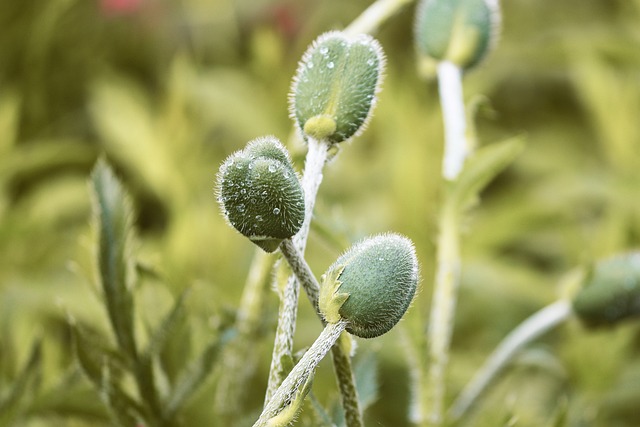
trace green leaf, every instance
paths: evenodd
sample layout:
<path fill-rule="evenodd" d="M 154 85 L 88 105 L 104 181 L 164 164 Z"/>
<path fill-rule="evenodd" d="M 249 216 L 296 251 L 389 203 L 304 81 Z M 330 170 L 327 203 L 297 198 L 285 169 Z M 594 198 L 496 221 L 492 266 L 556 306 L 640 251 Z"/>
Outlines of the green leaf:
<path fill-rule="evenodd" d="M 32 346 L 31 353 L 25 366 L 19 374 L 10 388 L 6 396 L 0 400 L 0 426 L 11 426 L 20 413 L 24 405 L 24 399 L 30 387 L 36 380 L 40 372 L 42 356 L 41 347 L 41 342 L 37 341 Z"/>
<path fill-rule="evenodd" d="M 189 290 L 187 289 L 179 296 L 170 312 L 166 316 L 158 327 L 154 331 L 145 352 L 145 358 L 150 359 L 159 355 L 165 348 L 169 340 L 172 335 L 178 333 L 178 330 L 184 321 L 185 313 L 185 308 L 184 303 Z"/>
<path fill-rule="evenodd" d="M 137 353 L 133 328 L 133 299 L 131 291 L 134 282 L 135 266 L 131 251 L 131 243 L 133 236 L 132 225 L 133 211 L 129 197 L 109 166 L 101 158 L 96 165 L 91 176 L 91 181 L 93 192 L 93 205 L 94 219 L 97 231 L 99 279 L 105 298 L 110 322 L 119 346 L 127 356 L 133 359 L 137 359 Z"/>
<path fill-rule="evenodd" d="M 481 148 L 468 159 L 458 179 L 452 184 L 451 191 L 451 207 L 457 212 L 461 212 L 475 203 L 480 193 L 489 183 L 494 178 L 507 167 L 524 148 L 524 137 L 518 136 Z"/>
<path fill-rule="evenodd" d="M 378 369 L 378 360 L 375 353 L 371 352 L 367 352 L 362 355 L 354 365 L 354 373 L 357 391 L 360 403 L 360 407 L 363 412 L 378 399 L 379 386 Z"/>
<path fill-rule="evenodd" d="M 124 370 L 123 361 L 120 356 L 103 345 L 104 341 L 85 332 L 78 326 L 72 323 L 71 328 L 73 337 L 76 357 L 83 372 L 93 384 L 106 406 L 112 418 L 122 426 L 136 425 L 137 421 L 143 417 L 144 411 L 139 403 L 119 386 L 119 378 Z"/>
<path fill-rule="evenodd" d="M 168 419 L 174 418 L 173 417 L 193 394 L 205 381 L 208 377 L 221 350 L 236 334 L 235 330 L 227 330 L 208 345 L 199 358 L 192 362 L 180 379 L 167 400 L 166 410 L 165 413 Z"/>

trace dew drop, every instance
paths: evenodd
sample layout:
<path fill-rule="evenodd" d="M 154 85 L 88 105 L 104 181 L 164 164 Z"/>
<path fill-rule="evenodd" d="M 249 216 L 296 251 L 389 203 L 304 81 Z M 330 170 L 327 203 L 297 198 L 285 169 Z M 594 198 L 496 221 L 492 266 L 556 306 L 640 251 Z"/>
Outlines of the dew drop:
<path fill-rule="evenodd" d="M 253 168 L 253 163 L 249 163 L 248 168 L 248 169 L 252 170 Z"/>
<path fill-rule="evenodd" d="M 368 60 L 367 61 L 367 65 L 372 66 L 376 63 L 375 62 L 374 59 L 370 59 Z"/>
<path fill-rule="evenodd" d="M 256 221 L 260 222 L 263 221 L 263 217 L 260 215 L 256 215 L 255 217 Z"/>
<path fill-rule="evenodd" d="M 280 209 L 276 207 L 276 208 L 273 209 L 273 214 L 275 215 L 279 215 L 280 213 Z"/>
<path fill-rule="evenodd" d="M 272 173 L 276 171 L 277 168 L 276 167 L 274 164 L 270 164 L 268 167 L 268 171 Z"/>
<path fill-rule="evenodd" d="M 237 209 L 238 212 L 244 212 L 245 210 L 246 209 L 244 204 L 239 204 L 241 205 L 238 205 L 236 209 Z"/>
<path fill-rule="evenodd" d="M 235 167 L 238 169 L 242 169 L 242 165 L 241 163 L 237 163 L 236 165 L 235 163 Z"/>
<path fill-rule="evenodd" d="M 335 65 L 334 62 L 330 61 L 327 65 L 327 68 L 332 69 L 333 69 Z"/>
<path fill-rule="evenodd" d="M 284 171 L 283 173 L 283 177 L 286 179 L 289 178 L 290 175 L 288 171 Z"/>
<path fill-rule="evenodd" d="M 320 48 L 320 53 L 323 55 L 327 55 L 329 50 L 328 47 L 324 46 Z"/>
<path fill-rule="evenodd" d="M 263 199 L 266 198 L 267 194 L 268 194 L 266 190 L 264 190 L 263 192 L 262 190 L 261 196 Z"/>
<path fill-rule="evenodd" d="M 312 69 L 314 65 L 313 64 L 311 61 L 307 63 L 307 67 L 308 69 Z"/>
<path fill-rule="evenodd" d="M 246 189 L 242 188 L 244 189 L 241 189 L 240 193 L 242 194 L 246 194 L 247 190 L 246 192 Z"/>

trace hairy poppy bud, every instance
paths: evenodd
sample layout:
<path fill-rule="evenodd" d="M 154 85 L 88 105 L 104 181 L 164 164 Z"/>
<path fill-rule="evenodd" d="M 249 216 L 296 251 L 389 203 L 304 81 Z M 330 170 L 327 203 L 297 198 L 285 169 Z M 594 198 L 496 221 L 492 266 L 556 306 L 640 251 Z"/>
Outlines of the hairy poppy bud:
<path fill-rule="evenodd" d="M 291 163 L 288 153 L 282 144 L 275 137 L 269 136 L 252 140 L 246 148 L 233 154 L 225 160 L 218 174 L 218 197 L 224 216 L 233 227 L 267 252 L 275 251 L 283 239 L 292 237 L 300 229 L 305 215 L 303 191 Z"/>
<path fill-rule="evenodd" d="M 370 36 L 363 34 L 352 37 L 336 31 L 323 34 L 308 48 L 299 65 L 292 87 L 290 98 L 290 114 L 303 134 L 319 140 L 337 143 L 347 140 L 363 131 L 371 115 L 381 83 L 385 60 L 380 44 Z"/>
<path fill-rule="evenodd" d="M 406 237 L 391 233 L 371 237 L 355 245 L 337 259 L 323 276 L 319 302 L 320 310 L 328 323 L 335 323 L 343 319 L 348 322 L 347 331 L 362 338 L 374 338 L 387 332 L 400 320 L 408 308 L 415 294 L 418 280 L 418 263 L 412 242 Z"/>

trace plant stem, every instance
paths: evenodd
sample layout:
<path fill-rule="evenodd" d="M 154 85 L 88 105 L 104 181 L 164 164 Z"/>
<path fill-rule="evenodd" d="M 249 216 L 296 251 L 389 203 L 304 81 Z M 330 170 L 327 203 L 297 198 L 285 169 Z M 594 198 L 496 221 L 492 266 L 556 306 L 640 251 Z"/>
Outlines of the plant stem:
<path fill-rule="evenodd" d="M 446 392 L 446 373 L 455 312 L 460 271 L 459 236 L 459 213 L 452 198 L 451 189 L 447 185 L 444 203 L 440 213 L 437 252 L 437 267 L 428 334 L 428 357 L 429 367 L 427 373 L 425 398 L 426 420 L 427 425 L 438 426 L 444 424 L 444 403 Z M 462 86 L 462 71 L 458 66 L 448 61 L 441 61 L 438 66 L 439 91 L 444 124 L 445 138 L 442 173 L 446 181 L 454 181 L 462 169 L 469 150 L 465 135 L 466 129 L 466 122 Z"/>
<path fill-rule="evenodd" d="M 332 349 L 332 358 L 338 384 L 341 394 L 342 401 L 345 412 L 345 418 L 347 427 L 359 427 L 363 426 L 362 414 L 360 408 L 349 352 L 345 343 L 349 338 L 343 334 L 339 345 L 335 345 Z M 319 285 L 305 260 L 290 239 L 285 239 L 281 245 L 280 249 L 286 259 L 302 285 L 318 316 L 325 326 L 326 324 L 319 311 L 318 301 L 319 295 Z"/>
<path fill-rule="evenodd" d="M 315 277 L 306 261 L 291 239 L 284 239 L 280 246 L 280 250 L 294 273 L 298 281 L 302 286 L 313 306 L 315 311 L 319 312 L 318 302 L 320 285 Z"/>
<path fill-rule="evenodd" d="M 288 278 L 281 296 L 278 321 L 271 362 L 268 384 L 265 399 L 265 403 L 269 401 L 286 375 L 286 366 L 282 363 L 288 358 L 292 361 L 293 347 L 293 338 L 295 331 L 299 291 L 299 284 L 294 274 Z M 293 238 L 293 242 L 302 255 L 304 253 L 317 192 L 323 177 L 322 171 L 328 155 L 329 143 L 308 138 L 308 150 L 306 158 L 304 172 L 301 183 L 304 191 L 305 203 L 305 218 L 300 230 Z"/>
<path fill-rule="evenodd" d="M 448 61 L 443 61 L 438 64 L 438 77 L 440 100 L 442 108 L 445 131 L 445 143 L 442 172 L 445 179 L 450 180 L 454 180 L 462 169 L 465 160 L 470 151 L 465 137 L 466 127 L 466 121 L 464 105 L 462 82 L 462 71 L 458 66 Z"/>
<path fill-rule="evenodd" d="M 563 322 L 572 314 L 571 304 L 566 300 L 559 300 L 543 308 L 529 317 L 507 335 L 468 384 L 452 406 L 449 412 L 453 420 L 458 420 L 473 406 L 490 384 L 523 347 Z"/>
<path fill-rule="evenodd" d="M 332 347 L 332 356 L 333 364 L 341 395 L 342 403 L 345 413 L 345 422 L 347 427 L 363 427 L 364 425 L 357 392 L 354 375 L 351 363 L 351 357 L 348 350 L 350 337 L 343 333 L 338 341 L 338 343 Z"/>
<path fill-rule="evenodd" d="M 411 3 L 414 0 L 378 0 L 372 4 L 349 25 L 344 31 L 345 33 L 353 35 L 363 33 L 371 33 L 377 30 L 379 26 L 400 9 L 407 4 Z"/>
<path fill-rule="evenodd" d="M 294 400 L 295 395 L 299 389 L 313 373 L 318 364 L 335 343 L 348 324 L 344 321 L 327 325 L 321 333 L 318 338 L 307 351 L 278 388 L 266 405 L 261 415 L 254 425 L 254 427 L 266 426 L 269 420 L 274 417 Z"/>
<path fill-rule="evenodd" d="M 255 341 L 262 322 L 264 310 L 264 301 L 269 282 L 269 278 L 273 267 L 274 257 L 260 249 L 256 248 L 254 256 L 243 292 L 236 319 L 235 326 L 238 333 L 238 339 L 232 341 L 224 354 L 224 358 L 221 364 L 220 378 L 216 389 L 215 404 L 217 412 L 221 417 L 236 417 L 241 405 L 241 396 L 254 373 L 257 362 L 258 354 L 255 350 Z"/>
<path fill-rule="evenodd" d="M 447 200 L 441 212 L 440 223 L 440 231 L 437 249 L 437 271 L 428 332 L 429 360 L 428 376 L 426 384 L 427 390 L 425 394 L 428 420 L 429 425 L 438 426 L 443 424 L 444 401 L 446 390 L 446 370 L 448 362 L 449 350 L 453 327 L 460 271 L 458 216 Z"/>

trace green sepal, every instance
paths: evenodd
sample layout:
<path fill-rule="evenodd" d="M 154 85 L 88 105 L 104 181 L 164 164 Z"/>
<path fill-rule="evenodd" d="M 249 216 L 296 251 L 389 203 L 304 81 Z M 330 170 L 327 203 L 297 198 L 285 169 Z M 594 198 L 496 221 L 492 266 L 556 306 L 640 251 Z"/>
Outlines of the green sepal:
<path fill-rule="evenodd" d="M 349 296 L 349 294 L 337 292 L 342 284 L 339 279 L 339 277 L 344 269 L 345 265 L 337 265 L 322 276 L 322 283 L 320 289 L 318 305 L 319 305 L 320 312 L 327 323 L 337 323 L 342 318 L 339 312 L 340 309 Z"/>
<path fill-rule="evenodd" d="M 385 62 L 384 55 L 378 42 L 370 36 L 363 34 L 349 36 L 341 32 L 333 31 L 324 34 L 314 41 L 303 56 L 296 73 L 292 86 L 290 98 L 290 115 L 303 135 L 333 143 L 342 142 L 360 134 L 365 128 L 371 116 L 382 80 Z"/>
<path fill-rule="evenodd" d="M 450 61 L 465 69 L 471 68 L 479 63 L 487 54 L 496 41 L 498 28 L 500 21 L 499 9 L 497 0 L 422 0 L 417 7 L 414 32 L 417 49 L 420 55 L 440 61 Z"/>

